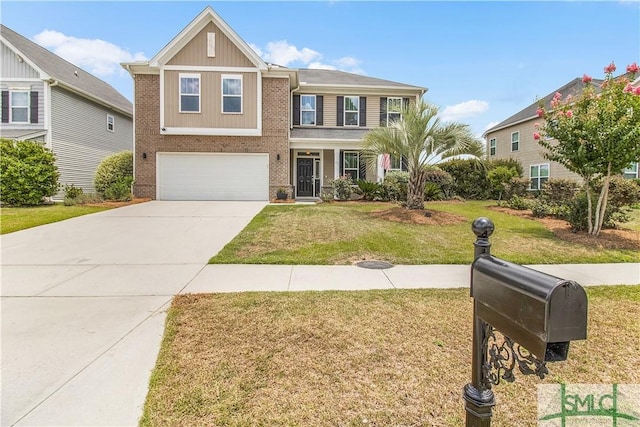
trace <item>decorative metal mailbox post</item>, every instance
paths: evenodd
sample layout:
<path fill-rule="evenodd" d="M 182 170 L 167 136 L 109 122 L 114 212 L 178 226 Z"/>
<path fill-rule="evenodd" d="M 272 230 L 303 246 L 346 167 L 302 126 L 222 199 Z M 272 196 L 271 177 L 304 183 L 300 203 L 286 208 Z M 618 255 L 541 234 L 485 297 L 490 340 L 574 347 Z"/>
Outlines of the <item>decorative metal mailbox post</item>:
<path fill-rule="evenodd" d="M 494 224 L 490 219 L 481 217 L 473 222 L 472 229 L 476 236 L 474 259 L 471 270 L 471 295 L 474 299 L 472 365 L 472 381 L 464 387 L 464 395 L 467 427 L 489 427 L 495 400 L 491 387 L 503 379 L 510 382 L 514 380 L 513 370 L 516 366 L 525 375 L 534 374 L 543 379 L 548 372 L 545 362 L 566 360 L 570 341 L 586 339 L 587 299 L 584 289 L 576 282 L 559 278 L 491 256 L 489 237 L 494 232 Z M 496 339 L 495 330 L 502 333 L 504 340 L 500 343 Z"/>

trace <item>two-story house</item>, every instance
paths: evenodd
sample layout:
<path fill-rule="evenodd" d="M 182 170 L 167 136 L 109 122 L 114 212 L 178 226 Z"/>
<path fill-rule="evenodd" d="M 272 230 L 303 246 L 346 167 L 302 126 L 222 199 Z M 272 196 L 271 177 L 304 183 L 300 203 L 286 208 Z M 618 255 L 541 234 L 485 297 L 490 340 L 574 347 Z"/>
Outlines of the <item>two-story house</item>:
<path fill-rule="evenodd" d="M 89 193 L 94 193 L 93 180 L 97 166 L 108 155 L 125 150 L 132 150 L 133 140 L 133 104 L 107 83 L 63 59 L 1 24 L 0 29 L 0 84 L 1 102 L 0 138 L 40 141 L 55 154 L 61 184 L 74 185 Z"/>
<path fill-rule="evenodd" d="M 526 178 L 530 179 L 530 190 L 540 190 L 545 182 L 551 178 L 564 178 L 582 181 L 580 176 L 570 171 L 561 164 L 547 160 L 543 155 L 544 149 L 534 140 L 533 135 L 536 130 L 535 123 L 542 123 L 543 119 L 537 116 L 537 109 L 541 102 L 547 109 L 551 109 L 550 104 L 553 97 L 557 92 L 561 93 L 564 99 L 567 95 L 577 96 L 586 87 L 581 78 L 577 78 L 552 92 L 540 100 L 531 104 L 522 110 L 487 130 L 484 134 L 486 141 L 488 159 L 503 159 L 512 158 L 517 159 L 522 163 Z M 626 178 L 638 178 L 638 163 L 634 163 L 623 173 Z M 593 79 L 591 84 L 598 86 L 604 81 Z"/>
<path fill-rule="evenodd" d="M 424 95 L 424 88 L 331 70 L 299 70 L 268 64 L 208 6 L 171 41 L 149 61 L 121 64 L 133 76 L 135 92 L 135 175 L 134 192 L 136 196 L 168 200 L 270 200 L 280 187 L 287 188 L 293 197 L 319 197 L 322 187 L 330 187 L 330 180 L 348 173 L 353 178 L 375 180 L 380 174 L 378 170 L 368 170 L 359 154 L 360 143 L 365 132 L 396 117 L 399 106 Z"/>

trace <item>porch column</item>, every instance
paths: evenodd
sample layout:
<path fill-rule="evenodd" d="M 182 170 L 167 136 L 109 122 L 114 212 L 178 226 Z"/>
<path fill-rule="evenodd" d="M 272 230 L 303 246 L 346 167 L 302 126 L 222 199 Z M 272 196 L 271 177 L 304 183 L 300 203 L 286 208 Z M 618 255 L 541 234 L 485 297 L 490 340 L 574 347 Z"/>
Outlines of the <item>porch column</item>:
<path fill-rule="evenodd" d="M 334 179 L 336 179 L 340 177 L 340 149 L 334 149 Z"/>
<path fill-rule="evenodd" d="M 382 166 L 382 154 L 381 154 L 377 156 L 377 181 L 379 182 L 383 182 L 384 180 L 384 170 Z"/>

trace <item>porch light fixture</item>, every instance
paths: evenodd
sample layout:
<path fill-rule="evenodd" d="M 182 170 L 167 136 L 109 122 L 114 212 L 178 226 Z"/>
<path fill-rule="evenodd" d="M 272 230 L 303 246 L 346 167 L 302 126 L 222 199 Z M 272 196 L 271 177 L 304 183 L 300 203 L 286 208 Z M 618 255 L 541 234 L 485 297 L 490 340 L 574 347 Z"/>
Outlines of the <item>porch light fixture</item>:
<path fill-rule="evenodd" d="M 277 154 L 276 159 L 279 161 L 281 157 L 280 158 L 280 154 Z"/>
<path fill-rule="evenodd" d="M 145 152 L 142 153 L 142 158 L 145 159 L 147 159 L 147 153 Z"/>

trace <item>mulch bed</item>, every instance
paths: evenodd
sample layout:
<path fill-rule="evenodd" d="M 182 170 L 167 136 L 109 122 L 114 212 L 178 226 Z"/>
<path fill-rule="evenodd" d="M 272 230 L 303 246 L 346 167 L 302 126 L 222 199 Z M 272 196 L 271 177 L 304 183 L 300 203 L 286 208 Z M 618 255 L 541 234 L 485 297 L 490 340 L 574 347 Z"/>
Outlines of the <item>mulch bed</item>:
<path fill-rule="evenodd" d="M 135 198 L 129 201 L 106 201 L 94 203 L 87 203 L 83 206 L 91 206 L 104 207 L 115 208 L 135 204 L 147 202 L 151 200 L 151 198 Z"/>
<path fill-rule="evenodd" d="M 445 225 L 461 223 L 468 221 L 465 217 L 455 214 L 437 211 L 425 210 L 411 210 L 401 207 L 396 207 L 379 211 L 375 211 L 370 214 L 374 217 L 391 221 L 396 222 L 412 224 Z"/>
<path fill-rule="evenodd" d="M 600 249 L 627 250 L 640 250 L 640 233 L 636 231 L 627 229 L 603 229 L 598 237 L 594 237 L 586 232 L 573 232 L 569 224 L 565 221 L 552 218 L 535 218 L 530 210 L 516 210 L 505 207 L 499 207 L 495 206 L 488 209 L 537 221 L 541 223 L 557 237 L 565 241 L 588 246 L 593 246 Z"/>

